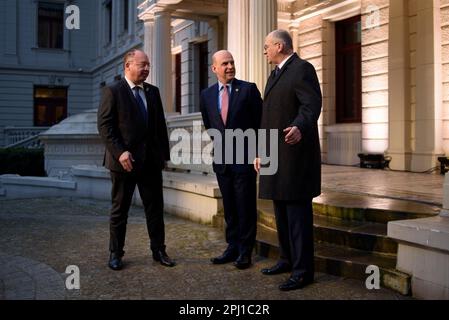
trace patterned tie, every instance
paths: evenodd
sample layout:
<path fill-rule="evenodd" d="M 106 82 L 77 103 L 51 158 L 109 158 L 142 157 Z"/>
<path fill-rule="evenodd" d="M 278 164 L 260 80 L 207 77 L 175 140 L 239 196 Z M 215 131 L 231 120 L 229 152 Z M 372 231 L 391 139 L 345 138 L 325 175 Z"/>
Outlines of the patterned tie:
<path fill-rule="evenodd" d="M 139 93 L 139 91 L 140 87 L 136 86 L 132 89 L 134 90 L 134 95 L 136 99 L 138 105 L 141 111 L 145 121 L 146 123 L 148 119 L 147 116 L 147 111 L 144 103 Z"/>
<path fill-rule="evenodd" d="M 227 118 L 229 105 L 229 96 L 228 87 L 226 84 L 223 88 L 223 91 L 221 99 L 221 116 L 224 124 L 226 125 Z"/>

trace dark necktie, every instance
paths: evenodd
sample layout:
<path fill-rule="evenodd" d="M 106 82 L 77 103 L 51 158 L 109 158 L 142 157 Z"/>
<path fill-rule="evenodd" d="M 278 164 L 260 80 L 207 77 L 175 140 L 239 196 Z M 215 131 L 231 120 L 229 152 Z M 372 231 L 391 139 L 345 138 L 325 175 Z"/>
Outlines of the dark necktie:
<path fill-rule="evenodd" d="M 144 118 L 146 124 L 147 120 L 147 111 L 144 103 L 139 93 L 139 91 L 140 87 L 136 86 L 132 89 L 134 90 L 134 95 L 136 99 L 137 103 Z"/>
<path fill-rule="evenodd" d="M 274 73 L 275 77 L 276 79 L 277 77 L 278 76 L 280 72 L 280 68 L 278 67 L 276 67 L 275 70 L 275 75 Z"/>

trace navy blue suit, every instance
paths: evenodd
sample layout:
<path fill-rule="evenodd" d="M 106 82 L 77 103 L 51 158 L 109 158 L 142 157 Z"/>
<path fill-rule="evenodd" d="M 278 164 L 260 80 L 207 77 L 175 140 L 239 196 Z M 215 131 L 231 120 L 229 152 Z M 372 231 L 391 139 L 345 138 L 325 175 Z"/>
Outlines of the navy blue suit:
<path fill-rule="evenodd" d="M 244 164 L 226 164 L 223 156 L 223 163 L 213 163 L 213 169 L 217 176 L 218 183 L 222 194 L 226 224 L 226 240 L 228 244 L 228 250 L 234 254 L 245 255 L 250 255 L 254 246 L 256 235 L 257 219 L 256 175 L 252 163 L 253 159 L 246 156 Z M 234 130 L 239 129 L 244 131 L 251 129 L 257 134 L 260 125 L 262 110 L 262 102 L 261 95 L 255 84 L 235 79 L 232 82 L 232 90 L 230 94 L 227 120 L 225 125 L 221 117 L 219 107 L 219 87 L 218 83 L 202 91 L 200 102 L 200 107 L 204 124 L 206 129 L 218 129 L 224 138 L 226 129 Z M 235 155 L 238 147 L 233 142 L 233 150 Z M 244 148 L 246 155 L 249 146 L 246 142 Z M 224 153 L 224 147 L 226 143 L 223 138 L 222 144 Z"/>

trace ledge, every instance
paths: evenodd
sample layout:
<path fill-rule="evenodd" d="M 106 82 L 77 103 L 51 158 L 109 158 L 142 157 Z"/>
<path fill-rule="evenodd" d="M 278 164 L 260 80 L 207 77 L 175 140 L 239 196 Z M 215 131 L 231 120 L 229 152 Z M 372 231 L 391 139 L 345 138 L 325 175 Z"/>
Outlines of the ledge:
<path fill-rule="evenodd" d="M 444 251 L 449 254 L 449 218 L 445 217 L 437 216 L 435 217 L 411 220 L 388 222 L 388 236 L 398 241 L 406 242 L 420 246 Z"/>
<path fill-rule="evenodd" d="M 76 166 L 72 166 L 72 172 L 74 176 L 85 177 L 98 178 L 102 178 L 109 179 L 110 175 L 109 170 L 108 170 L 103 167 L 88 165 L 78 165 Z"/>
<path fill-rule="evenodd" d="M 76 190 L 76 182 L 72 181 L 60 180 L 55 178 L 43 177 L 24 177 L 16 175 L 4 175 L 0 176 L 1 184 L 5 186 L 8 185 L 21 185 L 28 186 L 47 187 L 54 188 Z"/>
<path fill-rule="evenodd" d="M 215 176 L 204 176 L 199 174 L 189 173 L 183 173 L 171 172 L 163 171 L 163 185 L 165 188 L 169 188 L 198 194 L 214 198 L 221 198 L 221 194 Z"/>

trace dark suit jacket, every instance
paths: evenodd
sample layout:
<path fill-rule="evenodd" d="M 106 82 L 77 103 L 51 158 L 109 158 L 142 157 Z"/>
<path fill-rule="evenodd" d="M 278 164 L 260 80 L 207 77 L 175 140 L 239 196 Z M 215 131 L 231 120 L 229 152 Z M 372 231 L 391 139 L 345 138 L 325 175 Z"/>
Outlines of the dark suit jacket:
<path fill-rule="evenodd" d="M 254 129 L 257 137 L 257 130 L 260 126 L 260 122 L 262 109 L 262 101 L 261 96 L 256 84 L 234 79 L 232 83 L 232 92 L 230 96 L 229 107 L 226 126 L 224 125 L 218 108 L 219 88 L 218 83 L 202 91 L 200 102 L 200 108 L 204 124 L 206 129 L 214 128 L 220 131 L 223 138 L 225 137 L 225 129 L 240 129 L 244 131 L 248 129 Z M 242 165 L 233 164 L 229 166 L 233 171 L 242 172 L 253 170 L 253 166 L 248 164 Z M 223 164 L 213 163 L 213 168 L 216 173 L 224 173 L 227 167 L 224 163 L 225 152 L 223 150 Z M 252 163 L 253 159 L 248 160 L 245 156 L 245 163 Z M 247 155 L 248 145 L 245 145 L 245 153 Z M 224 149 L 226 141 L 223 139 L 222 145 Z M 236 153 L 236 147 L 234 142 L 234 157 Z"/>
<path fill-rule="evenodd" d="M 278 172 L 271 176 L 260 176 L 259 198 L 286 201 L 299 201 L 313 198 L 321 194 L 321 161 L 320 146 L 317 121 L 320 115 L 322 104 L 322 99 L 320 87 L 315 69 L 311 64 L 294 54 L 286 63 L 276 78 L 273 72 L 268 80 L 265 92 L 261 129 L 279 129 L 278 150 Z M 300 130 L 303 137 L 299 144 L 292 146 L 285 143 L 285 135 L 282 130 L 291 126 L 297 126 Z"/>
<path fill-rule="evenodd" d="M 148 123 L 145 122 L 132 91 L 124 78 L 113 85 L 104 88 L 100 105 L 98 111 L 97 125 L 102 140 L 106 147 L 104 161 L 104 166 L 112 171 L 121 172 L 126 172 L 121 165 L 118 160 L 123 152 L 128 151 L 132 154 L 135 160 L 134 167 L 137 169 L 142 169 L 146 166 L 155 166 L 162 169 L 165 165 L 165 161 L 170 159 L 168 136 L 164 113 L 159 91 L 157 87 L 144 83 L 144 89 L 148 110 Z"/>

